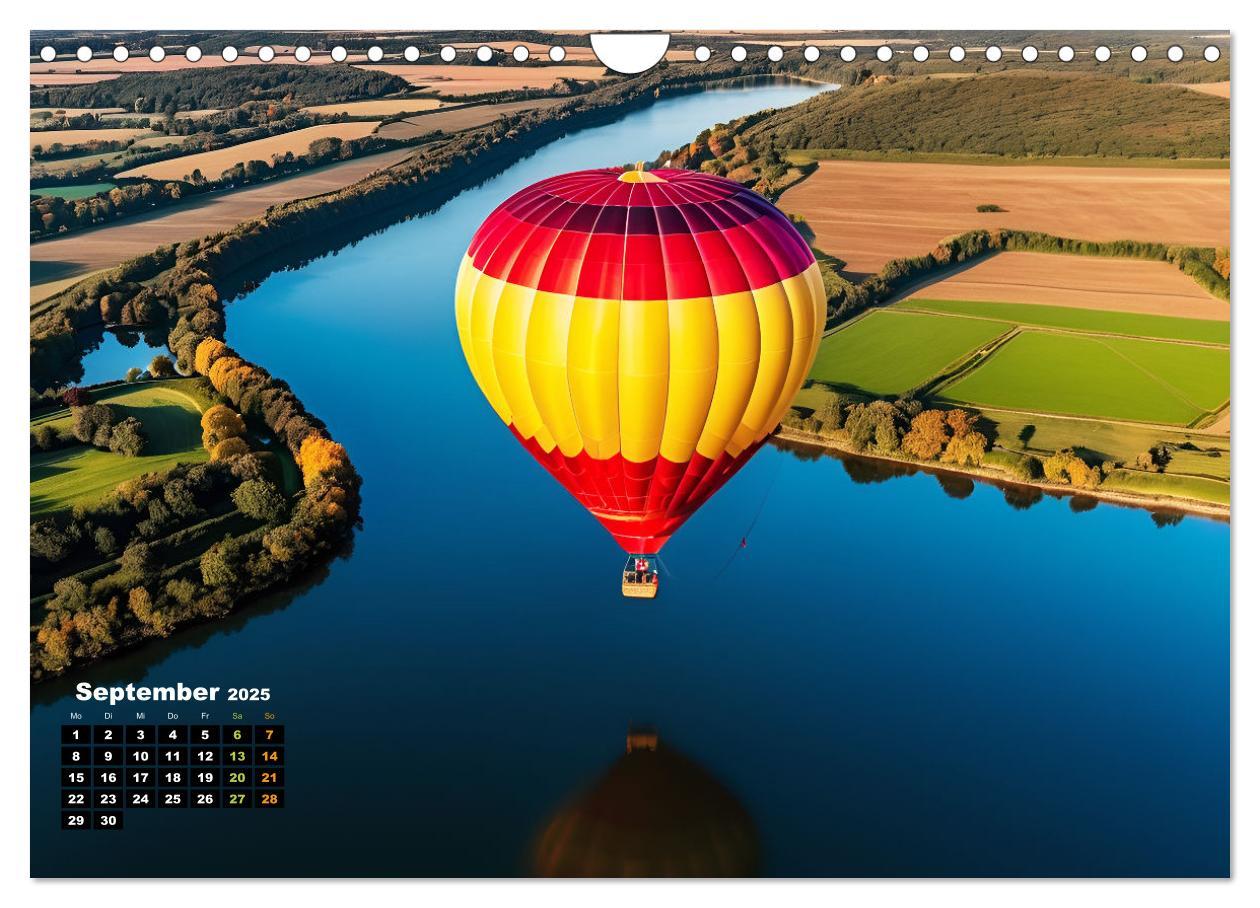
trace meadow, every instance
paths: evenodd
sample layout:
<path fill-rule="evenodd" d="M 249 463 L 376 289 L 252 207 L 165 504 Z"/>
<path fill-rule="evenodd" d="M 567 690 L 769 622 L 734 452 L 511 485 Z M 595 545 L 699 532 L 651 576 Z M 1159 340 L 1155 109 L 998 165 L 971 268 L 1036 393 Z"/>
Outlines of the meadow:
<path fill-rule="evenodd" d="M 1169 262 L 1100 256 L 1011 251 L 974 261 L 911 293 L 910 297 L 937 300 L 1026 303 L 1094 310 L 1104 310 L 1227 322 L 1230 315 L 1229 304 L 1213 295 Z"/>
<path fill-rule="evenodd" d="M 333 116 L 342 114 L 352 117 L 374 117 L 378 118 L 407 113 L 418 113 L 439 108 L 445 103 L 433 98 L 386 98 L 363 101 L 354 101 L 307 106 L 303 110 L 315 114 Z"/>
<path fill-rule="evenodd" d="M 72 185 L 64 185 L 30 190 L 31 198 L 54 195 L 69 200 L 90 197 L 102 192 L 107 192 L 115 187 L 115 184 L 108 182 L 99 183 Z"/>
<path fill-rule="evenodd" d="M 873 395 L 895 395 L 920 386 L 950 365 L 1010 330 L 1012 325 L 987 320 L 957 318 L 927 314 L 882 310 L 873 312 L 823 338 L 809 378 L 843 389 L 851 389 Z"/>
<path fill-rule="evenodd" d="M 1061 413 L 1105 419 L 1121 419 L 1185 426 L 1226 402 L 1229 396 L 1229 349 L 1116 337 L 1024 330 L 971 370 L 936 392 L 943 401 L 1035 412 Z"/>
<path fill-rule="evenodd" d="M 152 135 L 150 130 L 143 128 L 103 128 L 97 129 L 29 130 L 29 149 L 33 151 L 37 146 L 46 149 L 52 145 L 58 143 L 64 146 L 77 145 L 92 141 L 109 142 L 119 142 Z"/>
<path fill-rule="evenodd" d="M 483 126 L 504 116 L 529 110 L 550 107 L 563 102 L 565 98 L 550 98 L 482 105 L 471 105 L 448 110 L 444 109 L 382 125 L 376 133 L 383 138 L 409 139 L 437 131 L 452 133 Z"/>
<path fill-rule="evenodd" d="M 200 417 L 203 410 L 197 399 L 182 389 L 180 379 L 131 385 L 120 385 L 93 395 L 95 402 L 108 404 L 118 409 L 120 417 L 133 416 L 141 420 L 148 441 L 142 456 L 128 457 L 79 444 L 48 452 L 32 452 L 30 466 L 30 497 L 31 517 L 35 518 L 78 504 L 96 501 L 123 481 L 146 473 L 166 470 L 178 463 L 200 462 L 209 458 L 201 442 Z M 31 420 L 31 428 L 45 424 L 68 430 L 71 419 L 68 409 Z"/>
<path fill-rule="evenodd" d="M 443 95 L 453 96 L 472 95 L 526 89 L 546 89 L 562 78 L 584 81 L 601 81 L 607 77 L 607 70 L 601 65 L 494 66 L 474 64 L 452 64 L 424 65 L 383 63 L 379 64 L 360 64 L 360 68 L 382 72 L 401 77 L 414 86 L 421 86 Z"/>
<path fill-rule="evenodd" d="M 1096 333 L 1199 342 L 1226 345 L 1230 343 L 1230 323 L 1226 321 L 1182 318 L 1085 308 L 1022 303 L 958 300 L 943 300 L 914 297 L 893 304 L 893 310 L 920 311 L 997 320 L 1002 322 Z M 1218 301 L 1212 301 L 1225 310 L 1226 305 Z"/>
<path fill-rule="evenodd" d="M 217 179 L 223 172 L 236 164 L 255 160 L 270 161 L 273 155 L 283 155 L 291 151 L 295 155 L 307 153 L 312 142 L 322 138 L 354 139 L 370 134 L 376 129 L 379 121 L 356 121 L 315 126 L 225 148 L 151 163 L 119 173 L 120 178 L 144 177 L 160 180 L 182 180 L 198 169 L 208 179 Z"/>

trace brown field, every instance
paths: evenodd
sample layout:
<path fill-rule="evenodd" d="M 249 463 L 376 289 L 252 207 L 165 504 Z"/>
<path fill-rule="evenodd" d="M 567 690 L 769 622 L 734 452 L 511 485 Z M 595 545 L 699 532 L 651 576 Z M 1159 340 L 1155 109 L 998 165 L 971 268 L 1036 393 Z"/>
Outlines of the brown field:
<path fill-rule="evenodd" d="M 416 113 L 436 109 L 445 103 L 432 98 L 388 98 L 375 100 L 335 103 L 311 106 L 302 109 L 308 112 L 323 115 L 336 115 L 384 117 L 405 113 Z"/>
<path fill-rule="evenodd" d="M 137 128 L 106 128 L 104 129 L 79 129 L 30 131 L 29 138 L 31 150 L 37 145 L 45 147 L 58 142 L 64 145 L 76 145 L 95 140 L 104 141 L 123 141 L 134 138 L 151 136 L 149 129 Z"/>
<path fill-rule="evenodd" d="M 1228 81 L 1205 83 L 1172 83 L 1179 87 L 1211 95 L 1217 97 L 1226 98 L 1230 98 L 1230 87 L 1231 83 Z"/>
<path fill-rule="evenodd" d="M 134 117 L 134 114 L 125 114 L 122 108 L 115 107 L 111 108 L 61 108 L 37 107 L 30 110 L 32 118 L 38 114 L 45 113 L 73 117 L 88 114 L 96 114 L 104 117 L 121 114 Z"/>
<path fill-rule="evenodd" d="M 32 72 L 30 82 L 31 88 L 50 87 L 94 83 L 118 78 L 121 73 L 57 73 L 37 74 Z"/>
<path fill-rule="evenodd" d="M 106 121 L 113 120 L 129 119 L 139 117 L 147 117 L 159 119 L 164 119 L 164 114 L 137 114 L 133 112 L 118 111 L 101 114 L 101 119 Z M 178 111 L 175 115 L 175 119 L 190 119 L 204 117 L 219 113 L 220 109 L 203 109 L 188 111 Z"/>
<path fill-rule="evenodd" d="M 823 161 L 812 176 L 786 191 L 778 204 L 786 211 L 804 217 L 815 234 L 814 245 L 846 262 L 846 274 L 858 276 L 876 272 L 891 258 L 928 253 L 940 239 L 976 228 L 1001 227 L 1041 231 L 1061 236 L 1102 241 L 1128 239 L 1211 246 L 1229 245 L 1230 176 L 1227 170 L 896 163 L 873 161 Z M 1004 212 L 982 214 L 975 210 L 978 204 L 999 204 Z"/>
<path fill-rule="evenodd" d="M 373 132 L 379 121 L 362 121 L 315 126 L 230 147 L 156 162 L 119 173 L 119 177 L 147 177 L 153 179 L 180 179 L 198 169 L 209 179 L 217 178 L 222 172 L 237 163 L 252 160 L 270 161 L 272 155 L 290 152 L 296 154 L 305 153 L 312 142 L 320 138 L 337 137 L 344 140 L 362 137 Z"/>
<path fill-rule="evenodd" d="M 436 112 L 406 119 L 381 126 L 377 133 L 382 137 L 400 139 L 413 138 L 436 130 L 451 133 L 473 128 L 492 122 L 502 115 L 535 108 L 547 107 L 563 102 L 563 98 L 553 98 L 512 102 L 490 105 L 477 105 Z"/>
<path fill-rule="evenodd" d="M 261 214 L 274 205 L 339 189 L 379 170 L 397 163 L 415 152 L 413 148 L 392 150 L 327 166 L 305 173 L 238 190 L 196 197 L 173 208 L 160 210 L 151 215 L 130 218 L 113 225 L 30 244 L 31 284 L 46 283 L 112 266 L 167 243 L 178 242 L 229 229 L 244 220 Z"/>
<path fill-rule="evenodd" d="M 1230 318 L 1230 304 L 1212 296 L 1171 264 L 1153 261 L 1039 253 L 1009 252 L 992 256 L 915 291 L 910 298 L 1024 303 L 1226 321 Z"/>
<path fill-rule="evenodd" d="M 1230 433 L 1230 409 L 1228 406 L 1217 418 L 1217 420 L 1199 430 L 1208 434 L 1228 437 Z"/>
<path fill-rule="evenodd" d="M 426 65 L 418 64 L 383 64 L 365 64 L 364 68 L 374 69 L 400 76 L 412 84 L 425 87 L 445 95 L 466 95 L 532 88 L 550 88 L 559 78 L 570 78 L 585 81 L 606 79 L 603 65 L 554 65 L 542 67 L 524 67 L 459 64 Z"/>

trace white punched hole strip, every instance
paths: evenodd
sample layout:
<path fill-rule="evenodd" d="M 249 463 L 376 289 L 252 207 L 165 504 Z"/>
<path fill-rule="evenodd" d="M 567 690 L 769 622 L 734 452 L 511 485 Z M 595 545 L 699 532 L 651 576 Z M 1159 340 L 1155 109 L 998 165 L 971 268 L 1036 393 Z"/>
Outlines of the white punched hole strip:
<path fill-rule="evenodd" d="M 765 49 L 763 58 L 773 63 L 789 60 L 798 53 L 808 64 L 836 57 L 851 64 L 863 57 L 885 63 L 908 57 L 918 63 L 927 63 L 935 53 L 941 53 L 954 63 L 961 64 L 969 57 L 969 51 L 960 44 L 936 51 L 923 44 L 897 50 L 887 44 L 859 49 L 851 45 L 825 49 L 813 44 L 789 48 L 771 44 Z M 527 63 L 544 55 L 551 63 L 562 63 L 568 55 L 565 47 L 557 45 L 533 52 L 523 43 L 498 51 L 489 45 L 483 44 L 463 51 L 468 62 L 492 63 L 496 56 L 508 57 L 517 63 Z M 1017 49 L 990 45 L 979 52 L 988 63 L 997 63 L 1011 59 L 1010 54 L 1025 63 L 1036 63 L 1043 53 L 1053 55 L 1062 63 L 1072 63 L 1078 58 L 1078 50 L 1069 44 L 1047 49 L 1027 44 Z M 386 52 L 379 44 L 360 52 L 359 63 L 379 64 L 390 57 L 415 64 L 426 54 L 435 55 L 444 63 L 454 63 L 462 53 L 451 44 L 425 50 L 415 45 L 408 45 L 401 51 Z M 763 51 L 736 44 L 729 47 L 729 58 L 736 62 L 756 59 Z M 1113 47 L 1101 44 L 1080 52 L 1099 62 L 1107 62 L 1113 58 Z M 120 64 L 128 62 L 134 54 L 126 45 L 116 45 L 101 52 Z M 1143 63 L 1150 58 L 1151 50 L 1140 43 L 1122 49 L 1134 63 Z M 1172 44 L 1161 52 L 1168 62 L 1179 63 L 1188 59 L 1183 46 Z M 263 44 L 252 54 L 260 63 L 270 63 L 279 56 L 274 46 Z M 705 63 L 714 58 L 714 49 L 704 44 L 696 44 L 691 52 L 695 61 Z M 291 61 L 308 64 L 315 55 L 310 47 L 302 45 L 293 48 Z M 60 55 L 54 46 L 44 45 L 38 50 L 38 59 L 44 63 L 55 63 Z M 348 63 L 350 54 L 346 47 L 337 44 L 327 54 L 334 63 Z M 1208 44 L 1201 51 L 1202 60 L 1211 63 L 1220 60 L 1222 53 L 1219 46 Z M 223 62 L 234 63 L 243 55 L 235 46 L 227 45 L 218 53 Z M 84 45 L 77 48 L 73 56 L 80 62 L 89 63 L 98 55 L 91 47 Z M 154 46 L 143 52 L 152 63 L 162 63 L 168 55 L 162 46 Z M 200 61 L 204 54 L 198 46 L 191 45 L 183 50 L 183 58 L 192 64 Z"/>

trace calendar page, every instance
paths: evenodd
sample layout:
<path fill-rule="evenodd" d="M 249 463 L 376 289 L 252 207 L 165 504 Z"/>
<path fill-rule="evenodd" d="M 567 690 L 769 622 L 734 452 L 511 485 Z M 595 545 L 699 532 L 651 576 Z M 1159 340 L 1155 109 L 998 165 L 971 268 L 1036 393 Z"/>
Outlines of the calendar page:
<path fill-rule="evenodd" d="M 1228 29 L 1094 31 L 705 29 L 625 32 L 578 20 L 567 30 L 30 30 L 29 35 L 29 490 L 30 876 L 37 878 L 398 877 L 1222 878 L 1230 876 L 1231 266 L 1231 38 Z"/>

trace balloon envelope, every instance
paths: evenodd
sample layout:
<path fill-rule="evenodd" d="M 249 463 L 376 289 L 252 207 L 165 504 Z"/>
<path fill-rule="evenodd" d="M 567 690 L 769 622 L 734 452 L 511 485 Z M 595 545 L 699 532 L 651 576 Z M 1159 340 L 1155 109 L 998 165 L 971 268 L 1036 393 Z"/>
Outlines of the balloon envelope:
<path fill-rule="evenodd" d="M 503 202 L 478 229 L 461 264 L 456 289 L 456 315 L 461 347 L 481 391 L 524 447 L 630 552 L 655 553 L 678 527 L 740 468 L 778 424 L 813 363 L 826 316 L 822 277 L 807 242 L 774 205 L 739 183 L 714 175 L 683 170 L 625 171 L 615 168 L 570 173 L 535 183 Z"/>

